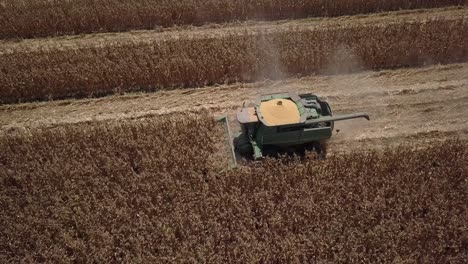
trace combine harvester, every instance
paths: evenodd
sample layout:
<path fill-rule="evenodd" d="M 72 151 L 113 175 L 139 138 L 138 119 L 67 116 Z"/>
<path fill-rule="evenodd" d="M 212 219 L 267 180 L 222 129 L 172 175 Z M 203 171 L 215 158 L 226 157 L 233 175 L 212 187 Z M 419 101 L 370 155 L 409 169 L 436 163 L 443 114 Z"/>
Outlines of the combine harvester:
<path fill-rule="evenodd" d="M 310 94 L 281 93 L 277 94 L 263 95 L 256 99 L 252 107 L 243 106 L 237 113 L 237 120 L 241 126 L 241 131 L 233 135 L 230 129 L 228 120 L 226 116 L 221 117 L 217 120 L 224 122 L 228 137 L 232 156 L 232 166 L 237 166 L 237 157 L 240 155 L 257 160 L 270 155 L 276 155 L 279 153 L 296 153 L 307 149 L 311 150 L 315 149 L 319 155 L 323 154 L 322 143 L 331 138 L 335 121 L 363 118 L 370 120 L 369 115 L 365 113 L 361 113 L 333 116 L 332 111 L 328 103 L 319 99 L 316 95 Z"/>

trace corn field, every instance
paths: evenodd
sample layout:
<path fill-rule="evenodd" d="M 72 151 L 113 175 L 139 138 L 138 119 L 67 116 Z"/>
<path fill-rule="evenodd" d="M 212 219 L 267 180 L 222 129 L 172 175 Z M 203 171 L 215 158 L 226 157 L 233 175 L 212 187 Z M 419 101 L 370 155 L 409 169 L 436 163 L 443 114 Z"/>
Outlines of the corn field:
<path fill-rule="evenodd" d="M 86 123 L 47 129 L 30 129 L 0 135 L 0 202 L 2 210 L 0 236 L 0 262 L 41 262 L 45 260 L 57 262 L 186 262 L 250 263 L 255 262 L 279 263 L 292 262 L 397 262 L 401 260 L 425 263 L 465 263 L 468 259 L 466 235 L 468 190 L 468 145 L 466 141 L 433 142 L 430 147 L 411 145 L 381 152 L 369 151 L 335 155 L 322 162 L 314 159 L 301 162 L 292 158 L 269 160 L 226 172 L 223 162 L 213 158 L 222 132 L 209 116 L 203 114 L 198 116 L 161 116 L 156 119 L 102 123 Z"/>
<path fill-rule="evenodd" d="M 78 97 L 99 96 L 118 92 L 147 91 L 238 82 L 247 82 L 324 73 L 342 73 L 362 70 L 417 66 L 430 64 L 466 61 L 468 57 L 468 22 L 462 9 L 459 17 L 437 17 L 416 21 L 397 20 L 381 27 L 379 23 L 349 26 L 339 21 L 332 22 L 326 27 L 315 27 L 311 24 L 303 23 L 281 26 L 274 29 L 247 29 L 239 28 L 228 33 L 215 30 L 204 30 L 193 35 L 184 33 L 154 34 L 142 39 L 109 38 L 104 41 L 87 45 L 67 40 L 57 40 L 52 46 L 26 43 L 13 44 L 13 48 L 4 47 L 0 59 L 0 103 L 6 103 Z M 384 23 L 387 18 L 381 18 L 380 22 Z"/>
<path fill-rule="evenodd" d="M 0 263 L 188 263 L 468 263 L 468 142 L 465 118 L 468 50 L 468 0 L 204 0 L 0 0 L 0 105 L 0 179 Z M 229 169 L 230 150 L 223 126 L 214 120 L 214 112 L 225 111 L 230 120 L 232 108 L 258 94 L 283 88 L 288 91 L 301 90 L 327 97 L 336 113 L 368 111 L 372 123 L 337 123 L 327 158 L 322 160 L 316 153 L 306 152 L 304 157 L 283 156 L 255 161 L 240 160 L 240 167 Z M 161 90 L 156 94 L 128 95 L 96 100 L 74 100 L 80 98 Z M 320 74 L 329 75 L 383 69 L 398 70 L 350 75 L 313 77 Z M 67 101 L 16 104 L 24 102 L 66 99 Z M 409 70 L 400 68 L 459 63 Z M 183 89 L 213 85 L 210 89 Z"/>
<path fill-rule="evenodd" d="M 163 0 L 137 0 L 123 1 L 101 0 L 31 0 L 27 1 L 9 0 L 0 0 L 0 38 L 30 38 L 98 32 L 108 32 L 125 31 L 139 29 L 152 29 L 160 27 L 169 27 L 175 25 L 217 23 L 232 21 L 257 19 L 266 20 L 286 19 L 325 16 L 336 16 L 406 9 L 441 7 L 466 4 L 466 0 L 331 0 L 313 0 L 305 1 L 283 0 L 262 0 L 258 1 L 238 0 L 210 0 L 206 1 L 182 0 L 175 1 Z"/>

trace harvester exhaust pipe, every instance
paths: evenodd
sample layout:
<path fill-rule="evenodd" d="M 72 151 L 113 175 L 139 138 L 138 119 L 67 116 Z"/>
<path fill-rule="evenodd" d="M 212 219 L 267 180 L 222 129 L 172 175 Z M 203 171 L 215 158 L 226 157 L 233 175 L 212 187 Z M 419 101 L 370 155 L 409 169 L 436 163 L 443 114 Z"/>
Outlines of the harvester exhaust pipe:
<path fill-rule="evenodd" d="M 349 114 L 345 115 L 333 116 L 321 118 L 316 119 L 308 120 L 304 123 L 309 124 L 314 124 L 326 122 L 340 121 L 345 120 L 361 118 L 366 118 L 364 119 L 370 120 L 370 118 L 368 114 L 366 113 L 357 113 L 353 114 Z"/>

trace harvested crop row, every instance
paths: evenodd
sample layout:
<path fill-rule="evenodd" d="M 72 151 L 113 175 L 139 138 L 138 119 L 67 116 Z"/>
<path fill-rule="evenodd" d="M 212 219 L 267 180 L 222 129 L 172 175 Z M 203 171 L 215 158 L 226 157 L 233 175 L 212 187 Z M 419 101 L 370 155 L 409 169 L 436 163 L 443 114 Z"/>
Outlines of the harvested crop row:
<path fill-rule="evenodd" d="M 30 1 L 2 0 L 0 4 L 0 38 L 27 38 L 98 32 L 105 32 L 126 31 L 134 29 L 153 29 L 160 26 L 165 27 L 176 25 L 192 24 L 217 23 L 238 20 L 257 19 L 268 20 L 322 16 L 335 16 L 418 8 L 430 8 L 464 4 L 465 0 L 427 0 L 423 1 L 413 0 L 349 0 L 345 1 L 335 0 L 316 0 L 306 1 L 284 0 L 262 0 L 258 1 L 240 0 L 211 0 L 207 1 L 185 0 L 179 1 L 157 0 L 138 0 L 124 1 L 102 0 L 85 0 L 63 1 L 35 0 Z"/>
<path fill-rule="evenodd" d="M 467 262 L 466 245 L 468 183 L 466 179 L 467 172 L 468 146 L 466 142 L 436 143 L 432 147 L 410 146 L 381 153 L 367 152 L 331 157 L 324 161 L 269 160 L 236 170 L 226 172 L 219 168 L 220 162 L 212 159 L 216 141 L 223 141 L 221 133 L 210 117 L 202 115 L 197 117 L 161 117 L 140 122 L 95 123 L 66 126 L 43 130 L 28 130 L 10 135 L 0 135 L 0 205 L 2 209 L 0 236 L 0 262 L 166 262 L 182 262 L 190 258 L 193 262 L 248 263 L 260 260 L 267 263 L 285 263 L 300 260 L 307 262 L 394 262 L 401 259 L 425 263 Z"/>
<path fill-rule="evenodd" d="M 99 96 L 115 92 L 142 91 L 151 91 L 176 87 L 190 87 L 240 81 L 249 82 L 268 78 L 272 79 L 321 73 L 338 73 L 362 70 L 414 66 L 436 63 L 460 62 L 468 60 L 468 30 L 467 9 L 420 15 L 417 20 L 410 14 L 395 17 L 385 16 L 368 19 L 332 20 L 326 23 L 305 21 L 274 26 L 240 27 L 183 32 L 150 33 L 123 38 L 103 36 L 103 40 L 58 40 L 49 45 L 42 41 L 27 41 L 0 47 L 0 102 L 4 103 L 72 97 Z"/>

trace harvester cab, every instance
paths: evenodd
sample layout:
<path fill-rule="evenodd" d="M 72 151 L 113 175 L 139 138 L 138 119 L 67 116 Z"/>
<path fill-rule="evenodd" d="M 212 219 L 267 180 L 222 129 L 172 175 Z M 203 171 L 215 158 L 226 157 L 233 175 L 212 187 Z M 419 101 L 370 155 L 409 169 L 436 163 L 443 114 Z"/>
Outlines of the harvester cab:
<path fill-rule="evenodd" d="M 321 152 L 321 143 L 331 138 L 334 127 L 334 122 L 336 121 L 360 118 L 370 119 L 368 114 L 362 113 L 334 116 L 328 103 L 320 99 L 314 94 L 278 93 L 280 94 L 274 94 L 264 95 L 257 98 L 252 106 L 246 107 L 245 105 L 237 111 L 237 120 L 241 128 L 241 131 L 231 136 L 228 120 L 225 118 L 220 120 L 225 120 L 230 145 L 232 150 L 233 160 L 233 164 L 236 165 L 236 158 L 237 154 L 257 160 L 267 155 L 284 152 L 296 151 L 300 149 L 314 149 L 318 152 Z"/>

